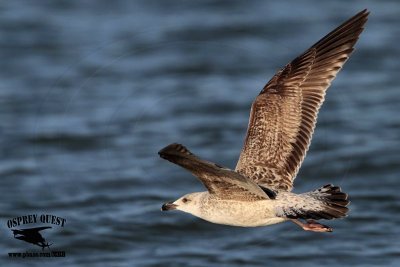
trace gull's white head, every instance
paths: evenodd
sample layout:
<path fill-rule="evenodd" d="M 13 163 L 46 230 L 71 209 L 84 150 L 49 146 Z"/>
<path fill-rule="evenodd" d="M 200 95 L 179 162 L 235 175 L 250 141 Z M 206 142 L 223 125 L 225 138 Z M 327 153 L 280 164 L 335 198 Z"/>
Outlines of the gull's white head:
<path fill-rule="evenodd" d="M 195 192 L 197 193 L 193 193 L 187 194 L 185 195 L 173 202 L 169 202 L 164 204 L 161 209 L 163 211 L 175 210 L 179 210 L 185 212 L 195 215 L 199 215 L 200 213 L 200 209 L 202 202 L 201 202 L 203 195 L 204 197 L 204 192 Z"/>

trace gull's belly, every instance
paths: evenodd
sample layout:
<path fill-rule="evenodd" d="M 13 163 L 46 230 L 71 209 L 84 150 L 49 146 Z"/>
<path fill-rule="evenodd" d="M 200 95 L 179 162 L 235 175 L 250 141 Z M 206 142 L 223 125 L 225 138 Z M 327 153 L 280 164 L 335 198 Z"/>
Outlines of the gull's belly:
<path fill-rule="evenodd" d="M 274 202 L 270 200 L 266 200 L 253 202 L 227 201 L 217 200 L 219 201 L 212 201 L 201 213 L 199 217 L 211 222 L 215 223 L 235 226 L 250 227 L 262 226 L 279 223 L 284 221 L 287 219 L 276 217 L 274 209 Z"/>

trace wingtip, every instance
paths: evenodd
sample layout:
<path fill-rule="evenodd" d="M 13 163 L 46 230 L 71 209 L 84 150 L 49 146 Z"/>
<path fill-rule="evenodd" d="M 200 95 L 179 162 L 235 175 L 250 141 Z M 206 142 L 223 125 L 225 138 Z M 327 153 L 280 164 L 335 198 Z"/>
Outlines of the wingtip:
<path fill-rule="evenodd" d="M 368 8 L 366 8 L 361 11 L 361 12 L 366 14 L 366 15 L 370 14 L 370 10 L 369 12 Z"/>
<path fill-rule="evenodd" d="M 165 158 L 166 155 L 172 154 L 176 153 L 189 155 L 193 155 L 184 145 L 177 143 L 173 143 L 169 145 L 168 145 L 159 151 L 158 154 L 161 158 Z"/>
<path fill-rule="evenodd" d="M 366 24 L 365 23 L 368 19 L 370 12 L 366 7 L 365 9 L 364 9 L 356 14 L 343 24 L 350 23 L 356 23 L 356 21 L 362 21 L 362 24 Z"/>
<path fill-rule="evenodd" d="M 165 158 L 164 157 L 168 151 L 169 151 L 171 147 L 177 145 L 176 143 L 171 143 L 173 144 L 170 144 L 166 146 L 160 150 L 159 149 L 158 154 L 161 158 Z"/>
<path fill-rule="evenodd" d="M 370 14 L 370 11 L 366 8 L 364 9 L 355 15 L 354 18 L 360 17 L 358 18 L 363 19 L 366 21 L 367 21 Z"/>

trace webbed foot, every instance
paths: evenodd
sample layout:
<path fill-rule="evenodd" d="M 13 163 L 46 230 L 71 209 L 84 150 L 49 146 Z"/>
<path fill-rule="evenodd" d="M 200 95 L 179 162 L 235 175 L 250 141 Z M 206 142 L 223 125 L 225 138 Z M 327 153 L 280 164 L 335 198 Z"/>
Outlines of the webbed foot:
<path fill-rule="evenodd" d="M 330 227 L 319 223 L 314 220 L 307 220 L 306 223 L 304 223 L 296 219 L 292 219 L 291 221 L 300 226 L 303 230 L 307 231 L 320 232 L 333 232 L 333 229 Z"/>

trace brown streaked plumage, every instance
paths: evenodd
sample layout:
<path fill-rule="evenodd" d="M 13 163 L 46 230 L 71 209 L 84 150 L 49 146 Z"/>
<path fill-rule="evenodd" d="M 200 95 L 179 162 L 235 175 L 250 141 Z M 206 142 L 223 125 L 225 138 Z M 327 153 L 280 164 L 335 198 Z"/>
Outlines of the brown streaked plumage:
<path fill-rule="evenodd" d="M 324 100 L 326 91 L 338 72 L 349 57 L 367 19 L 369 12 L 363 10 L 327 35 L 301 55 L 288 64 L 273 77 L 265 86 L 252 105 L 246 139 L 238 162 L 236 167 L 236 171 L 256 181 L 257 183 L 278 191 L 290 191 L 293 186 L 293 182 L 309 147 L 316 122 L 318 111 Z"/>
<path fill-rule="evenodd" d="M 232 170 L 223 167 L 211 162 L 200 159 L 193 154 L 182 145 L 178 144 L 172 144 L 159 151 L 159 156 L 173 163 L 177 164 L 190 171 L 195 176 L 199 178 L 199 179 L 211 194 L 215 194 L 221 199 L 229 200 L 230 199 L 234 199 L 242 201 L 253 201 L 269 199 L 265 192 L 253 181 Z"/>
<path fill-rule="evenodd" d="M 161 157 L 188 170 L 203 183 L 208 191 L 187 194 L 173 202 L 165 203 L 162 207 L 163 211 L 177 209 L 215 223 L 246 227 L 263 226 L 290 220 L 305 230 L 319 232 L 332 232 L 330 228 L 313 220 L 342 218 L 347 215 L 349 202 L 348 197 L 339 187 L 328 184 L 313 191 L 300 194 L 291 193 L 293 182 L 309 147 L 316 122 L 318 111 L 324 100 L 326 90 L 353 50 L 369 14 L 368 10 L 363 10 L 327 35 L 298 57 L 288 64 L 271 79 L 256 98 L 252 105 L 247 133 L 242 151 L 235 171 L 198 158 L 181 144 L 171 144 L 158 152 Z M 300 219 L 308 221 L 303 223 Z"/>

